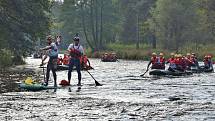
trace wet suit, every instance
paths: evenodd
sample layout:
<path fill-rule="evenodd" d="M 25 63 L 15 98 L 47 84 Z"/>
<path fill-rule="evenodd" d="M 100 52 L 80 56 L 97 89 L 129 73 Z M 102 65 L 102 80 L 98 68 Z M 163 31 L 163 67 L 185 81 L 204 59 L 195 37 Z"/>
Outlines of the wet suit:
<path fill-rule="evenodd" d="M 81 69 L 80 58 L 83 54 L 83 48 L 79 43 L 77 46 L 73 44 L 70 44 L 68 48 L 68 50 L 70 53 L 71 58 L 69 62 L 69 66 L 68 77 L 69 85 L 70 83 L 71 77 L 71 73 L 73 69 L 73 66 L 76 66 L 76 70 L 78 74 L 78 85 L 81 85 Z"/>
<path fill-rule="evenodd" d="M 57 42 L 54 43 L 54 42 L 49 45 L 51 46 L 48 46 L 42 50 L 47 50 L 47 54 L 43 60 L 43 61 L 45 60 L 47 56 L 49 56 L 49 60 L 47 66 L 46 76 L 46 80 L 44 85 L 46 86 L 48 85 L 48 81 L 50 76 L 50 71 L 52 71 L 54 79 L 54 86 L 57 87 L 57 81 L 56 83 L 57 78 L 56 71 L 57 67 L 58 53 L 59 53 L 58 51 L 58 47 L 56 47 L 60 44 Z"/>

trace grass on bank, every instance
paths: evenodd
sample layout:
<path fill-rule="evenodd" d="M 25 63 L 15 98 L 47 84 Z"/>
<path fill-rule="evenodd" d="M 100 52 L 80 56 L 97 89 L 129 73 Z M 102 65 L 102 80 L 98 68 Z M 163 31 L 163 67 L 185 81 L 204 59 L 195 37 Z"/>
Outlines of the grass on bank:
<path fill-rule="evenodd" d="M 149 60 L 150 57 L 152 52 L 156 52 L 158 54 L 161 52 L 163 52 L 166 58 L 169 58 L 171 53 L 173 52 L 176 53 L 176 51 L 164 50 L 160 48 L 154 49 L 153 49 L 148 45 L 144 44 L 140 44 L 140 48 L 138 49 L 136 49 L 136 45 L 134 44 L 128 44 L 130 45 L 122 44 L 115 43 L 113 44 L 109 44 L 107 45 L 107 49 L 103 51 L 99 51 L 92 53 L 90 49 L 86 49 L 86 54 L 88 57 L 99 58 L 100 58 L 103 53 L 108 52 L 113 52 L 117 53 L 118 58 L 122 59 L 137 60 Z M 214 44 L 206 45 L 199 45 L 197 46 L 193 44 L 187 44 L 187 46 L 185 46 L 182 48 L 178 50 L 178 53 L 185 55 L 187 54 L 185 53 L 196 53 L 200 61 L 201 61 L 206 54 L 209 54 L 214 55 L 213 58 L 214 61 L 215 59 L 215 46 Z"/>

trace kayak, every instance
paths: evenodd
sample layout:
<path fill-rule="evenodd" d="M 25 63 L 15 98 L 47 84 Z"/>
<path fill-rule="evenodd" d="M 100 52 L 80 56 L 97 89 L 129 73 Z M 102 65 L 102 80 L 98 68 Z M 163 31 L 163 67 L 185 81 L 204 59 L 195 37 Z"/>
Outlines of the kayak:
<path fill-rule="evenodd" d="M 54 87 L 48 87 L 41 84 L 28 84 L 22 83 L 18 85 L 20 86 L 19 87 L 22 89 L 24 89 L 30 91 L 37 91 L 49 89 L 54 89 Z"/>
<path fill-rule="evenodd" d="M 192 72 L 182 72 L 176 71 L 174 72 L 166 70 L 154 69 L 150 71 L 149 74 L 149 75 L 162 76 L 166 76 L 170 75 L 171 76 L 179 76 L 192 75 Z"/>

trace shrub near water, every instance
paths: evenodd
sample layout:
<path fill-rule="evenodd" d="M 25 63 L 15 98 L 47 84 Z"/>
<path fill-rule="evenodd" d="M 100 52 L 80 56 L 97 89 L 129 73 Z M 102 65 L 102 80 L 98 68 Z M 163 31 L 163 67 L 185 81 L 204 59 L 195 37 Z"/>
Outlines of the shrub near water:
<path fill-rule="evenodd" d="M 1 50 L 0 51 L 0 67 L 3 68 L 7 67 L 12 65 L 12 54 L 9 50 L 3 49 Z"/>
<path fill-rule="evenodd" d="M 166 59 L 170 57 L 170 53 L 176 53 L 176 51 L 172 50 L 164 50 L 158 47 L 157 49 L 153 49 L 148 45 L 144 44 L 140 44 L 140 48 L 138 49 L 136 49 L 136 45 L 134 44 L 128 44 L 130 45 L 118 43 L 114 43 L 112 44 L 108 44 L 106 50 L 101 51 L 97 51 L 94 53 L 92 53 L 90 49 L 86 49 L 86 54 L 88 57 L 99 58 L 100 58 L 102 54 L 106 53 L 110 53 L 114 52 L 117 53 L 118 58 L 122 59 L 137 60 L 149 60 L 152 52 L 156 52 L 158 54 L 161 52 L 163 52 Z M 205 55 L 210 54 L 211 54 L 213 58 L 212 60 L 215 60 L 215 47 L 213 44 L 209 45 L 198 45 L 198 48 L 197 46 L 191 43 L 188 43 L 186 47 L 185 45 L 184 47 L 179 49 L 178 52 L 179 53 L 183 55 L 186 55 L 186 53 L 192 53 L 192 52 L 196 53 L 197 57 L 198 57 L 199 61 L 202 61 Z"/>

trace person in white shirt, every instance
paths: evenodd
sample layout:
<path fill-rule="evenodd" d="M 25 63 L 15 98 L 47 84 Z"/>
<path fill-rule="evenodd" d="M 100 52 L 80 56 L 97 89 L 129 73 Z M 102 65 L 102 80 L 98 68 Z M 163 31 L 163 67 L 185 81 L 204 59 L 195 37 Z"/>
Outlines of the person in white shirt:
<path fill-rule="evenodd" d="M 80 38 L 79 39 L 78 35 L 76 35 L 73 40 L 74 40 L 74 43 L 70 44 L 67 51 L 69 52 L 71 58 L 70 59 L 69 66 L 68 77 L 68 81 L 70 85 L 71 75 L 71 73 L 73 69 L 73 66 L 76 66 L 76 68 L 78 75 L 78 86 L 81 86 L 81 68 L 80 59 L 81 57 L 84 53 L 83 47 L 79 44 Z"/>
<path fill-rule="evenodd" d="M 47 86 L 48 85 L 48 81 L 50 76 L 50 71 L 52 70 L 53 75 L 54 79 L 54 87 L 57 87 L 57 81 L 56 83 L 57 77 L 56 72 L 57 66 L 58 52 L 59 54 L 58 49 L 58 47 L 60 43 L 61 39 L 61 36 L 57 36 L 56 40 L 57 41 L 53 42 L 53 39 L 51 35 L 50 34 L 47 38 L 48 46 L 45 47 L 40 49 L 41 50 L 46 50 L 46 55 L 42 58 L 42 62 L 41 65 L 44 65 L 44 62 L 47 58 L 49 55 L 49 60 L 47 66 L 46 77 L 45 84 L 43 85 Z"/>

